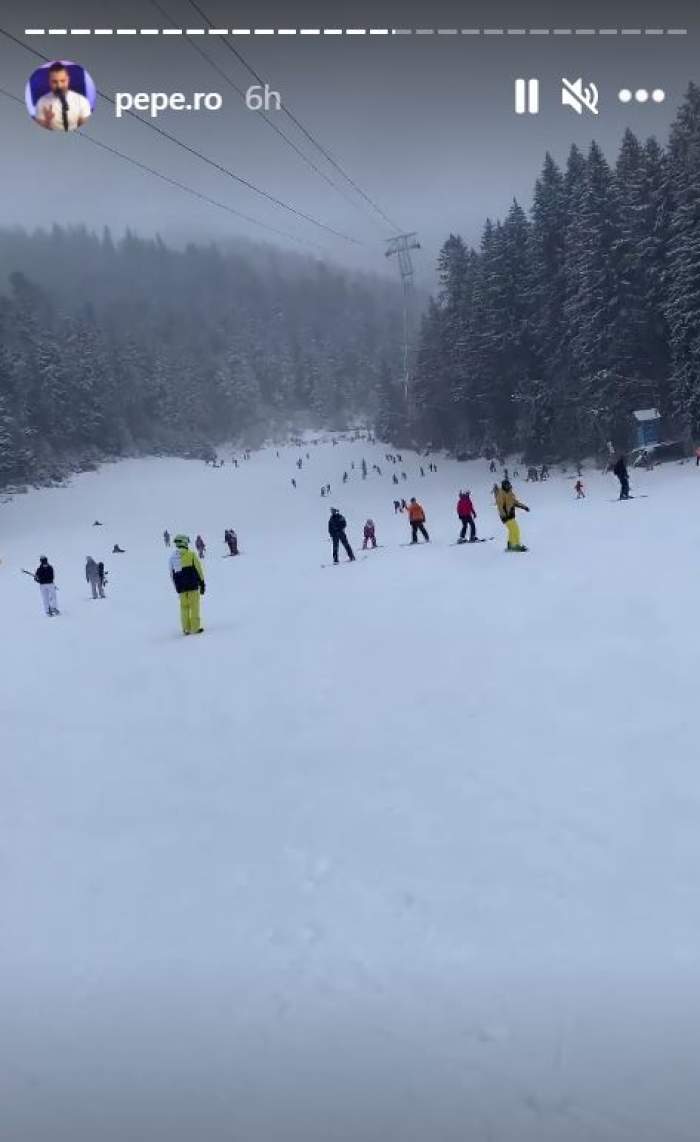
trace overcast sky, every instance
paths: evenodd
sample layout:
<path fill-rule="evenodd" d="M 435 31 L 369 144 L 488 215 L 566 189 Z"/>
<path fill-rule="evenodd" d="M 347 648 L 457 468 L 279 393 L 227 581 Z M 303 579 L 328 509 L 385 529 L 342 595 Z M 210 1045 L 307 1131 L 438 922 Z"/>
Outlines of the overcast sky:
<path fill-rule="evenodd" d="M 526 204 L 547 148 L 562 162 L 572 141 L 584 147 L 595 137 L 613 158 L 624 127 L 663 138 L 689 80 L 700 81 L 698 54 L 699 6 L 683 0 L 651 3 L 441 3 L 413 0 L 409 4 L 261 3 L 200 0 L 208 17 L 221 27 L 580 28 L 688 28 L 688 36 L 537 36 L 245 37 L 231 41 L 311 133 L 398 227 L 418 231 L 423 247 L 415 261 L 424 282 L 430 283 L 437 248 L 450 230 L 477 241 L 485 216 L 502 216 L 514 195 Z M 101 99 L 86 133 L 241 211 L 297 237 L 317 243 L 332 260 L 387 272 L 382 246 L 392 229 L 344 181 L 281 111 L 270 116 L 354 202 L 350 202 L 304 163 L 244 102 L 184 37 L 24 37 L 25 28 L 164 27 L 169 24 L 149 0 L 90 3 L 80 0 L 6 0 L 0 25 L 42 55 L 77 60 L 90 71 L 101 91 L 214 91 L 224 96 L 221 112 L 162 113 L 157 125 L 277 197 L 362 243 L 354 246 L 272 205 L 134 120 L 116 120 L 113 108 Z M 266 232 L 199 201 L 77 138 L 36 129 L 22 108 L 0 96 L 0 128 L 3 139 L 0 222 L 31 227 L 59 222 L 161 234 L 169 240 L 266 236 Z M 21 97 L 27 76 L 42 61 L 0 35 L 1 85 Z M 561 79 L 580 76 L 599 85 L 600 115 L 578 115 L 560 104 Z M 240 88 L 255 80 L 217 38 L 208 35 L 194 40 Z M 513 114 L 513 81 L 517 76 L 540 78 L 542 107 L 539 116 Z M 664 104 L 622 105 L 616 96 L 620 88 L 663 88 L 668 96 Z M 158 0 L 180 27 L 205 26 L 189 0 Z"/>

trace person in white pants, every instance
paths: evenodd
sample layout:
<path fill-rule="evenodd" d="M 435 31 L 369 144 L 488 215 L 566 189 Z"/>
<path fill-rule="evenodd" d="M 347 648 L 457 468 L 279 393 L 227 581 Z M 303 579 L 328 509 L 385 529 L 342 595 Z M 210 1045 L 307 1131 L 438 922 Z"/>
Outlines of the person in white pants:
<path fill-rule="evenodd" d="M 35 581 L 39 584 L 43 604 L 46 615 L 50 617 L 58 615 L 56 587 L 54 580 L 54 568 L 50 565 L 47 556 L 41 556 L 39 566 L 34 576 Z"/>

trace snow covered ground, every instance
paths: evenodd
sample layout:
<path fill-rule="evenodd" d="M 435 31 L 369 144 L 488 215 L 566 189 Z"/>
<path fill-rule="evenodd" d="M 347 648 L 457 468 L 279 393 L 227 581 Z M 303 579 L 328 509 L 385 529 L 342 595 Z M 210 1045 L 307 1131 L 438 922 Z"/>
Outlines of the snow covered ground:
<path fill-rule="evenodd" d="M 0 1099 L 3 1142 L 225 1142 L 466 1142 L 661 1142 L 696 1139 L 700 1133 L 700 948 L 697 604 L 700 474 L 689 464 L 633 475 L 633 490 L 649 496 L 618 504 L 615 478 L 585 472 L 587 500 L 576 503 L 572 477 L 515 487 L 533 510 L 521 519 L 528 555 L 505 555 L 487 464 L 438 460 L 439 473 L 419 478 L 417 457 L 403 456 L 409 478 L 395 493 L 422 499 L 434 545 L 407 550 L 408 522 L 391 507 L 395 492 L 383 445 L 310 446 L 311 461 L 297 472 L 293 447 L 258 452 L 238 469 L 159 459 L 122 463 L 0 506 L 0 581 L 4 603 L 0 825 Z M 164 527 L 208 540 L 203 637 L 182 639 L 161 536 Z M 353 565 L 330 567 L 326 523 L 331 502 L 345 512 L 357 548 L 366 516 L 376 520 L 381 549 Z M 36 585 L 18 572 L 46 553 L 56 567 L 61 618 L 44 618 Z M 460 487 L 471 487 L 485 544 L 456 548 L 455 501 Z M 110 575 L 107 601 L 92 601 L 82 572 L 86 555 L 105 559 Z M 235 526 L 244 555 L 224 560 L 223 530 Z M 360 480 L 361 457 L 384 470 Z"/>

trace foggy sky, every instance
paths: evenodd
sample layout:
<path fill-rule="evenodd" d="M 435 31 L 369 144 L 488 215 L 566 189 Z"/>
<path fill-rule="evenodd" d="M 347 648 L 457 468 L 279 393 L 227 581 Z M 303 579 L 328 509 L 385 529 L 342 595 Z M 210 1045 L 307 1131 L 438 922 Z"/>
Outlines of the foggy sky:
<path fill-rule="evenodd" d="M 202 0 L 208 17 L 226 27 L 250 27 L 688 27 L 688 37 L 507 37 L 237 38 L 231 42 L 281 94 L 283 101 L 400 228 L 418 230 L 423 248 L 415 258 L 420 280 L 430 284 L 437 248 L 451 230 L 477 242 L 484 218 L 502 216 L 515 195 L 526 207 L 546 150 L 563 162 L 572 141 L 585 148 L 595 137 L 613 159 L 625 126 L 664 139 L 688 81 L 700 79 L 697 57 L 698 7 L 687 2 L 628 4 L 468 4 L 413 2 L 409 4 L 230 3 Z M 176 37 L 47 37 L 25 39 L 28 46 L 48 56 L 75 59 L 87 67 L 102 91 L 219 91 L 225 102 L 221 112 L 162 113 L 157 124 L 280 198 L 364 243 L 355 247 L 285 213 L 132 120 L 115 120 L 113 107 L 101 100 L 86 132 L 177 179 L 273 226 L 318 244 L 323 255 L 348 265 L 395 273 L 383 256 L 384 240 L 393 232 L 347 185 L 281 112 L 274 119 L 357 204 L 352 205 L 304 164 L 182 38 Z M 56 222 L 162 234 L 167 240 L 228 239 L 238 234 L 270 241 L 274 237 L 179 191 L 74 137 L 40 131 L 21 108 L 0 97 L 2 145 L 0 224 L 32 227 Z M 96 5 L 80 0 L 8 0 L 0 24 L 23 39 L 25 27 L 162 27 L 168 24 L 148 0 Z M 43 61 L 0 36 L 1 84 L 21 97 L 28 74 Z M 560 103 L 560 78 L 582 76 L 599 84 L 601 116 L 577 115 Z M 541 79 L 543 111 L 537 116 L 516 116 L 513 111 L 513 81 L 516 75 Z M 255 81 L 214 36 L 195 40 L 241 88 Z M 663 105 L 621 105 L 616 96 L 621 87 L 663 87 L 669 96 Z M 203 23 L 188 0 L 160 0 L 179 25 L 198 28 Z"/>

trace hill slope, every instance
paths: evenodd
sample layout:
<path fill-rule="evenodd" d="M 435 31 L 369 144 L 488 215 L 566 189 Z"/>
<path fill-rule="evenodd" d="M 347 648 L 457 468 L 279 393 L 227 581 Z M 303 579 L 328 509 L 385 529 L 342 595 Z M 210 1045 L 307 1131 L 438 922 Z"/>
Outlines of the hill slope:
<path fill-rule="evenodd" d="M 434 544 L 409 550 L 406 517 L 394 515 L 392 473 L 382 445 L 315 445 L 299 473 L 296 448 L 268 449 L 223 470 L 177 459 L 125 462 L 1 505 L 5 654 L 0 862 L 3 882 L 0 989 L 5 1027 L 0 1086 L 8 1135 L 15 1142 L 94 1139 L 315 1140 L 672 1140 L 692 1137 L 700 1112 L 697 1084 L 697 870 L 700 859 L 694 612 L 700 522 L 687 510 L 698 490 L 694 465 L 658 470 L 633 481 L 650 498 L 619 504 L 614 479 L 586 473 L 587 500 L 576 503 L 571 478 L 516 488 L 533 510 L 522 521 L 528 555 L 505 556 L 487 465 L 438 460 L 438 473 L 419 478 L 417 456 L 403 455 L 409 478 L 396 493 L 422 499 Z M 161 536 L 165 526 L 208 539 L 203 638 L 182 639 Z M 373 516 L 383 548 L 352 565 L 326 569 L 328 503 L 344 510 L 357 548 L 364 518 Z M 62 616 L 45 619 L 36 587 L 17 568 L 33 568 L 43 552 L 56 566 Z M 470 486 L 488 544 L 456 548 L 456 492 Z M 106 602 L 90 600 L 82 567 L 87 554 L 105 559 L 111 575 Z M 244 555 L 224 560 L 223 530 L 235 526 Z M 384 470 L 360 480 L 361 457 Z"/>

